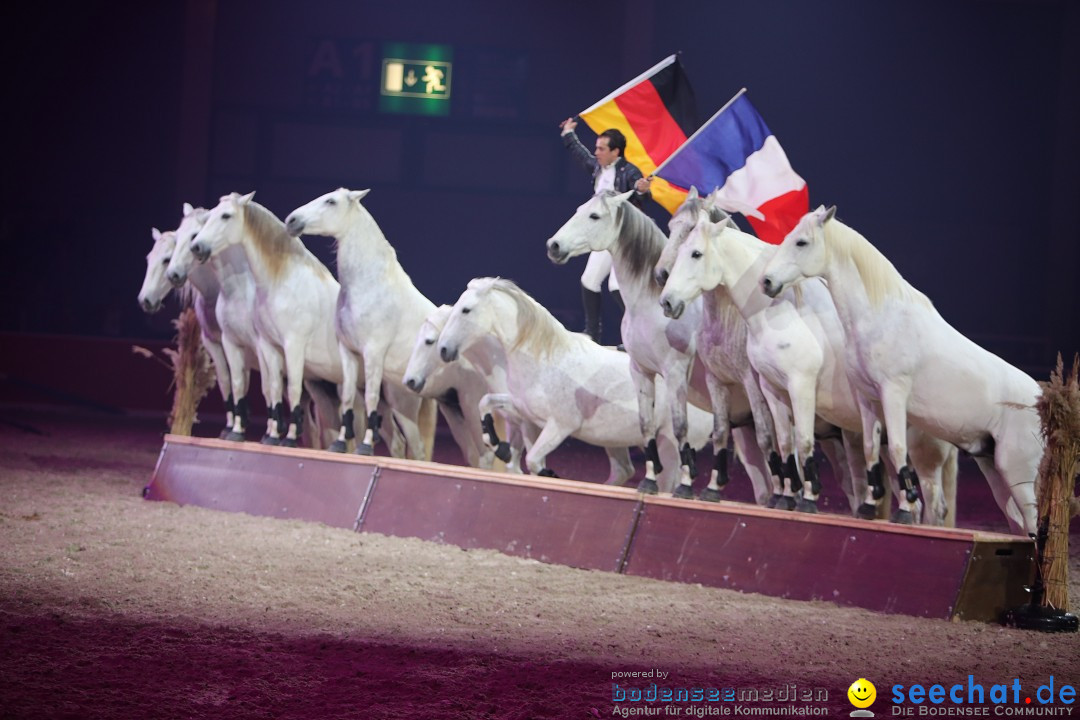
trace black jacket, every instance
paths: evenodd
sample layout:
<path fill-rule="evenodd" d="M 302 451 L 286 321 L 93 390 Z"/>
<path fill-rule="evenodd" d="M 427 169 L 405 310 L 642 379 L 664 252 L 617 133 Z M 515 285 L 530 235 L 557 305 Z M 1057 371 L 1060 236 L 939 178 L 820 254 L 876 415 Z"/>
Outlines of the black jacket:
<path fill-rule="evenodd" d="M 601 167 L 595 157 L 580 140 L 574 131 L 562 135 L 564 145 L 578 162 L 591 174 L 594 186 L 597 175 L 601 172 Z M 635 182 L 643 177 L 642 173 L 637 167 L 621 156 L 616 162 L 614 184 L 616 192 L 623 193 L 634 189 Z M 651 192 L 640 194 L 636 192 L 628 200 L 640 209 L 645 199 L 651 197 Z"/>

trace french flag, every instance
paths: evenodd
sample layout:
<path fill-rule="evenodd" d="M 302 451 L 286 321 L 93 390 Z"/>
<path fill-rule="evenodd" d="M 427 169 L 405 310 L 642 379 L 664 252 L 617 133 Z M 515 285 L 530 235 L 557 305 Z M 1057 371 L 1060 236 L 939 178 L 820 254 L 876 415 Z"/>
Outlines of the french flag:
<path fill-rule="evenodd" d="M 701 194 L 708 194 L 719 187 L 717 198 L 720 206 L 743 213 L 756 234 L 767 243 L 780 244 L 786 235 L 810 209 L 807 184 L 792 168 L 781 146 L 745 94 L 745 87 L 663 163 L 654 174 L 681 188 L 696 187 Z"/>

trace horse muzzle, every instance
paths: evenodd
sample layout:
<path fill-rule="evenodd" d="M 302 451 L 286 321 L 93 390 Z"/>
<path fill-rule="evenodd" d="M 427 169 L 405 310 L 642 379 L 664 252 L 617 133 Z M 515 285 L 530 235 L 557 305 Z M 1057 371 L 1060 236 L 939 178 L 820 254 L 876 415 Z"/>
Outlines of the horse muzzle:
<path fill-rule="evenodd" d="M 408 389 L 418 394 L 423 388 L 426 383 L 426 378 L 423 378 L 412 376 L 405 379 L 405 384 Z"/>
<path fill-rule="evenodd" d="M 552 240 L 547 243 L 547 255 L 552 262 L 558 264 L 565 264 L 569 258 L 569 254 L 561 248 L 557 241 Z"/>
<path fill-rule="evenodd" d="M 439 352 L 440 356 L 443 361 L 448 363 L 456 360 L 458 356 L 458 348 L 451 348 L 447 346 L 441 346 Z"/>
<path fill-rule="evenodd" d="M 287 233 L 293 237 L 299 237 L 304 231 L 306 223 L 301 219 L 293 215 L 289 215 L 285 222 Z"/>
<path fill-rule="evenodd" d="M 654 278 L 656 282 L 660 287 L 664 287 L 670 275 L 668 269 L 656 269 L 654 273 Z"/>
<path fill-rule="evenodd" d="M 191 250 L 194 256 L 202 263 L 209 259 L 211 252 L 210 248 L 205 244 L 200 242 L 192 243 Z"/>
<path fill-rule="evenodd" d="M 171 271 L 166 274 L 166 277 L 172 286 L 177 288 L 182 286 L 186 281 L 186 275 L 175 271 Z"/>
<path fill-rule="evenodd" d="M 660 304 L 666 317 L 677 320 L 681 317 L 685 309 L 685 303 L 681 301 L 674 302 L 669 298 L 665 296 L 661 296 Z"/>
<path fill-rule="evenodd" d="M 773 298 L 777 297 L 784 287 L 783 283 L 778 283 L 767 276 L 761 278 L 761 286 L 762 290 L 768 297 Z"/>
<path fill-rule="evenodd" d="M 139 305 L 146 314 L 153 314 L 159 311 L 162 306 L 161 300 L 153 301 L 148 298 L 139 298 Z"/>

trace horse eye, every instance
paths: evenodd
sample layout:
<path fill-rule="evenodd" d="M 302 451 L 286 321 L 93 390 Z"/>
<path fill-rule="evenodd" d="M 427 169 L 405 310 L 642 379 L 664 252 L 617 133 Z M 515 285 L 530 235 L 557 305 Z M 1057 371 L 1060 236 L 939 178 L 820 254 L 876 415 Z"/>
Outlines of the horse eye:
<path fill-rule="evenodd" d="M 332 206 L 336 205 L 336 200 L 333 198 L 329 198 L 326 200 L 326 204 Z"/>
<path fill-rule="evenodd" d="M 694 259 L 699 259 L 703 257 L 703 253 L 701 251 L 695 250 L 691 252 L 691 257 Z"/>
<path fill-rule="evenodd" d="M 231 213 L 224 213 L 220 216 L 223 220 L 227 220 L 231 219 L 232 215 Z"/>
<path fill-rule="evenodd" d="M 462 310 L 462 314 L 467 314 L 471 312 L 471 309 L 469 308 L 463 308 Z"/>
<path fill-rule="evenodd" d="M 432 338 L 428 338 L 424 340 L 425 344 L 429 346 L 434 344 L 435 340 Z"/>
<path fill-rule="evenodd" d="M 163 258 L 162 263 L 162 264 L 167 266 L 170 262 L 171 260 L 171 256 L 169 257 Z"/>
<path fill-rule="evenodd" d="M 796 246 L 799 247 L 804 247 L 808 245 L 808 244 L 807 240 L 803 239 L 801 239 L 796 242 Z"/>
<path fill-rule="evenodd" d="M 588 217 L 592 220 L 599 220 L 600 218 L 599 214 L 595 213 L 591 213 Z"/>

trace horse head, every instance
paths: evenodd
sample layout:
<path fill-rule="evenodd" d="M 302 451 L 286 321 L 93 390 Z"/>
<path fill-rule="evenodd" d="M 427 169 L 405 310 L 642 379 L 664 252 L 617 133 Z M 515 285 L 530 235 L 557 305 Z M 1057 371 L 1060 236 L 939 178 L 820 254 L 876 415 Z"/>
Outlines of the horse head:
<path fill-rule="evenodd" d="M 152 315 L 160 309 L 165 298 L 172 287 L 166 279 L 166 270 L 173 256 L 176 244 L 176 235 L 174 231 L 161 232 L 156 228 L 152 228 L 152 236 L 154 240 L 154 245 L 146 257 L 147 265 L 143 283 L 138 296 L 138 302 L 143 311 Z"/>
<path fill-rule="evenodd" d="M 665 316 L 678 320 L 687 305 L 707 290 L 713 289 L 722 282 L 722 271 L 716 249 L 716 238 L 731 227 L 727 216 L 717 221 L 712 220 L 703 209 L 699 214 L 698 222 L 691 227 L 677 248 L 660 300 Z"/>
<path fill-rule="evenodd" d="M 761 285 L 763 292 L 770 297 L 777 297 L 784 288 L 803 278 L 818 276 L 825 272 L 827 260 L 825 241 L 825 223 L 834 218 L 836 209 L 834 205 L 827 210 L 823 205 L 803 216 L 795 227 L 787 235 L 776 253 L 766 266 L 762 274 Z"/>
<path fill-rule="evenodd" d="M 455 303 L 438 340 L 439 355 L 444 362 L 453 362 L 463 350 L 467 349 L 480 338 L 494 332 L 496 325 L 496 314 L 491 302 L 492 290 L 498 278 L 475 278 L 469 282 L 468 286 Z"/>
<path fill-rule="evenodd" d="M 196 260 L 191 247 L 194 239 L 203 226 L 210 212 L 203 208 L 195 208 L 186 202 L 183 207 L 183 215 L 180 224 L 176 230 L 176 247 L 166 272 L 166 276 L 171 284 L 175 287 L 181 287 L 185 282 Z"/>
<path fill-rule="evenodd" d="M 438 342 L 441 333 L 452 311 L 452 307 L 444 304 L 435 309 L 423 322 L 419 331 L 403 377 L 405 385 L 414 392 L 421 393 L 430 375 L 440 368 L 440 360 Z"/>
<path fill-rule="evenodd" d="M 546 243 L 549 260 L 557 264 L 563 264 L 573 257 L 590 252 L 608 250 L 617 241 L 621 217 L 621 205 L 628 202 L 634 190 L 618 195 L 612 195 L 605 193 L 598 193 L 580 206 L 574 214 Z"/>
<path fill-rule="evenodd" d="M 288 233 L 294 237 L 298 237 L 302 234 L 307 234 L 334 237 L 340 237 L 347 233 L 350 223 L 349 214 L 360 205 L 360 200 L 369 193 L 370 189 L 353 191 L 344 187 L 323 195 L 296 209 L 287 216 L 285 223 Z"/>
<path fill-rule="evenodd" d="M 253 192 L 244 195 L 235 192 L 221 197 L 218 205 L 210 211 L 203 226 L 198 232 L 191 244 L 191 249 L 200 262 L 205 262 L 212 254 L 220 252 L 227 246 L 242 242 L 245 222 L 244 214 L 255 193 Z"/>

